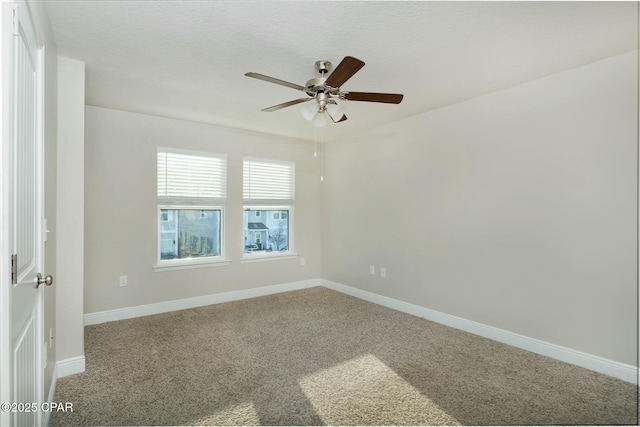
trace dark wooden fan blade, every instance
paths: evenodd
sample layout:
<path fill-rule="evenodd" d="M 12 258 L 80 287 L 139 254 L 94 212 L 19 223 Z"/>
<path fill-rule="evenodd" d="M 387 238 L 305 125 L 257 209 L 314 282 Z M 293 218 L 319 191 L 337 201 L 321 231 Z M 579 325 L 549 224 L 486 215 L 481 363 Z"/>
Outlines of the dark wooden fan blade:
<path fill-rule="evenodd" d="M 346 56 L 340 63 L 329 76 L 324 84 L 333 88 L 338 88 L 354 75 L 358 71 L 366 64 L 364 62 L 351 56 Z"/>
<path fill-rule="evenodd" d="M 282 80 L 261 74 L 253 72 L 249 72 L 244 74 L 246 76 L 273 83 L 299 90 L 305 91 L 305 87 L 292 83 Z"/>
<path fill-rule="evenodd" d="M 271 112 L 284 108 L 301 103 L 306 102 L 310 100 L 310 98 L 304 98 L 295 100 L 283 103 L 266 108 L 262 109 L 261 111 L 267 112 Z"/>
<path fill-rule="evenodd" d="M 374 102 L 385 103 L 398 104 L 403 100 L 403 95 L 401 94 L 375 93 L 365 92 L 345 92 L 343 95 L 344 99 L 354 101 L 359 101 Z"/>

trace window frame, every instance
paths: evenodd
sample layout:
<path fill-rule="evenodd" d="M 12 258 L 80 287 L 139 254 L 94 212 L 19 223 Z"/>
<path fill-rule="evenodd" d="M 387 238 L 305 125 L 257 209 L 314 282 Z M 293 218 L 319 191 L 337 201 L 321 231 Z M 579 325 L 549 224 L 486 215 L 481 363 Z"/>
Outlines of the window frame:
<path fill-rule="evenodd" d="M 226 199 L 228 175 L 227 155 L 223 154 L 162 147 L 157 147 L 156 154 L 156 175 L 158 171 L 157 156 L 161 153 L 173 153 L 193 156 L 218 158 L 224 160 L 224 198 L 216 199 L 200 197 L 177 197 L 173 199 L 169 197 L 160 197 L 156 191 L 156 218 L 155 231 L 156 235 L 155 262 L 152 269 L 156 272 L 228 265 L 232 262 L 226 258 Z M 161 227 L 163 222 L 162 213 L 163 209 L 174 210 L 216 210 L 220 211 L 219 233 L 220 237 L 220 255 L 212 256 L 166 260 L 161 259 Z"/>
<path fill-rule="evenodd" d="M 295 251 L 295 218 L 296 164 L 292 161 L 244 156 L 243 161 L 242 174 L 242 207 L 243 217 L 245 211 L 271 211 L 275 210 L 288 211 L 287 219 L 288 223 L 288 251 L 245 253 L 245 243 L 244 238 L 245 234 L 244 217 L 242 231 L 242 254 L 241 263 L 266 261 L 295 258 L 299 255 Z M 263 193 L 259 191 L 255 193 L 251 190 L 254 182 L 251 178 L 252 173 L 251 169 L 252 163 L 272 165 L 276 169 L 280 166 L 288 167 L 289 186 L 280 188 L 288 188 L 287 193 Z M 257 183 L 264 189 L 269 180 L 262 181 L 259 177 Z M 275 185 L 279 184 L 277 176 L 283 176 L 276 171 L 274 179 Z M 252 199 L 257 194 L 265 194 L 266 198 L 257 197 Z M 258 176 L 265 174 L 258 168 Z M 250 192 L 247 194 L 247 187 Z"/>
<path fill-rule="evenodd" d="M 225 253 L 225 206 L 221 205 L 176 205 L 168 204 L 160 205 L 157 206 L 157 216 L 158 220 L 157 225 L 156 258 L 156 263 L 153 270 L 172 269 L 177 269 L 191 267 L 203 267 L 219 265 L 229 265 L 231 261 L 227 259 Z M 220 237 L 220 254 L 216 256 L 212 256 L 192 258 L 186 258 L 166 260 L 161 260 L 161 217 L 163 209 L 174 210 L 216 210 L 220 211 L 220 227 L 219 231 Z"/>
<path fill-rule="evenodd" d="M 284 251 L 258 252 L 245 253 L 244 248 L 244 234 L 245 230 L 244 225 L 244 219 L 243 217 L 242 236 L 242 252 L 243 256 L 240 262 L 242 263 L 268 261 L 272 260 L 296 258 L 298 255 L 295 250 L 295 233 L 294 220 L 295 216 L 294 212 L 295 208 L 293 205 L 275 205 L 271 206 L 261 205 L 244 205 L 242 210 L 243 216 L 245 211 L 254 211 L 258 210 L 265 211 L 288 211 L 289 213 L 287 238 L 288 236 L 288 249 Z"/>

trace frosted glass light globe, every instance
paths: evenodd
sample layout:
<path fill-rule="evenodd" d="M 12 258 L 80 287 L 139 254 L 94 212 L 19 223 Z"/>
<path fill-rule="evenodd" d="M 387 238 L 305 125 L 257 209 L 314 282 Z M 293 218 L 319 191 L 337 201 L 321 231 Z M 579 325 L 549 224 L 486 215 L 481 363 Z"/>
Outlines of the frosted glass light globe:
<path fill-rule="evenodd" d="M 319 113 L 313 118 L 313 122 L 314 126 L 319 127 L 325 127 L 327 124 L 327 114 L 324 112 L 317 112 Z"/>
<path fill-rule="evenodd" d="M 308 102 L 302 105 L 301 110 L 300 110 L 302 115 L 305 119 L 309 121 L 313 120 L 314 117 L 318 111 L 318 107 L 316 102 L 314 101 L 312 102 Z"/>
<path fill-rule="evenodd" d="M 335 104 L 328 104 L 326 108 L 327 113 L 330 115 L 334 122 L 336 122 L 340 120 L 345 113 L 345 111 L 343 107 L 339 105 Z"/>

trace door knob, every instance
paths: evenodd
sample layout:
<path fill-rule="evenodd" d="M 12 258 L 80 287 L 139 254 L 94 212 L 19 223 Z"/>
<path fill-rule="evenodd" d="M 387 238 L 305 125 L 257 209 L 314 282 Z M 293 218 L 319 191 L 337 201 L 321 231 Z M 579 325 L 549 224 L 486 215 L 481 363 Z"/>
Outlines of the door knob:
<path fill-rule="evenodd" d="M 39 272 L 37 275 L 37 283 L 36 288 L 37 288 L 42 284 L 44 284 L 48 286 L 51 286 L 53 282 L 53 278 L 51 275 L 47 275 L 47 276 L 43 278 L 41 274 Z"/>

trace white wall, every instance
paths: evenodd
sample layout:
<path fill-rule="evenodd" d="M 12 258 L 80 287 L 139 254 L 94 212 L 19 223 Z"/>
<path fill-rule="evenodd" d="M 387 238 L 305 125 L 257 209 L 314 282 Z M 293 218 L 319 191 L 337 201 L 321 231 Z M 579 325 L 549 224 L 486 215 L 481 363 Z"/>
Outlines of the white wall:
<path fill-rule="evenodd" d="M 637 52 L 632 52 L 370 130 L 349 139 L 328 144 L 325 151 L 322 274 L 323 278 L 562 346 L 632 365 L 637 364 L 637 165 L 638 81 Z M 379 277 L 378 267 L 387 267 L 387 279 Z M 370 263 L 376 266 L 376 277 L 369 275 Z"/>
<path fill-rule="evenodd" d="M 84 245 L 84 94 L 85 68 L 83 62 L 59 56 L 58 64 L 58 108 L 57 221 L 57 273 L 55 278 L 56 296 L 56 356 L 58 361 L 84 356 L 83 293 Z"/>
<path fill-rule="evenodd" d="M 84 313 L 93 313 L 167 301 L 319 278 L 320 274 L 320 202 L 319 159 L 313 157 L 313 146 L 309 143 L 208 125 L 88 106 L 86 110 L 85 159 L 85 270 Z M 156 150 L 160 146 L 227 154 L 228 170 L 228 201 L 226 211 L 227 257 L 233 261 L 230 265 L 177 271 L 154 272 L 152 268 L 156 262 L 157 214 L 156 187 Z M 247 264 L 240 263 L 243 250 L 242 156 L 294 161 L 296 165 L 295 249 L 307 262 L 301 267 L 299 258 Z M 128 275 L 128 287 L 119 287 L 119 275 Z"/>

